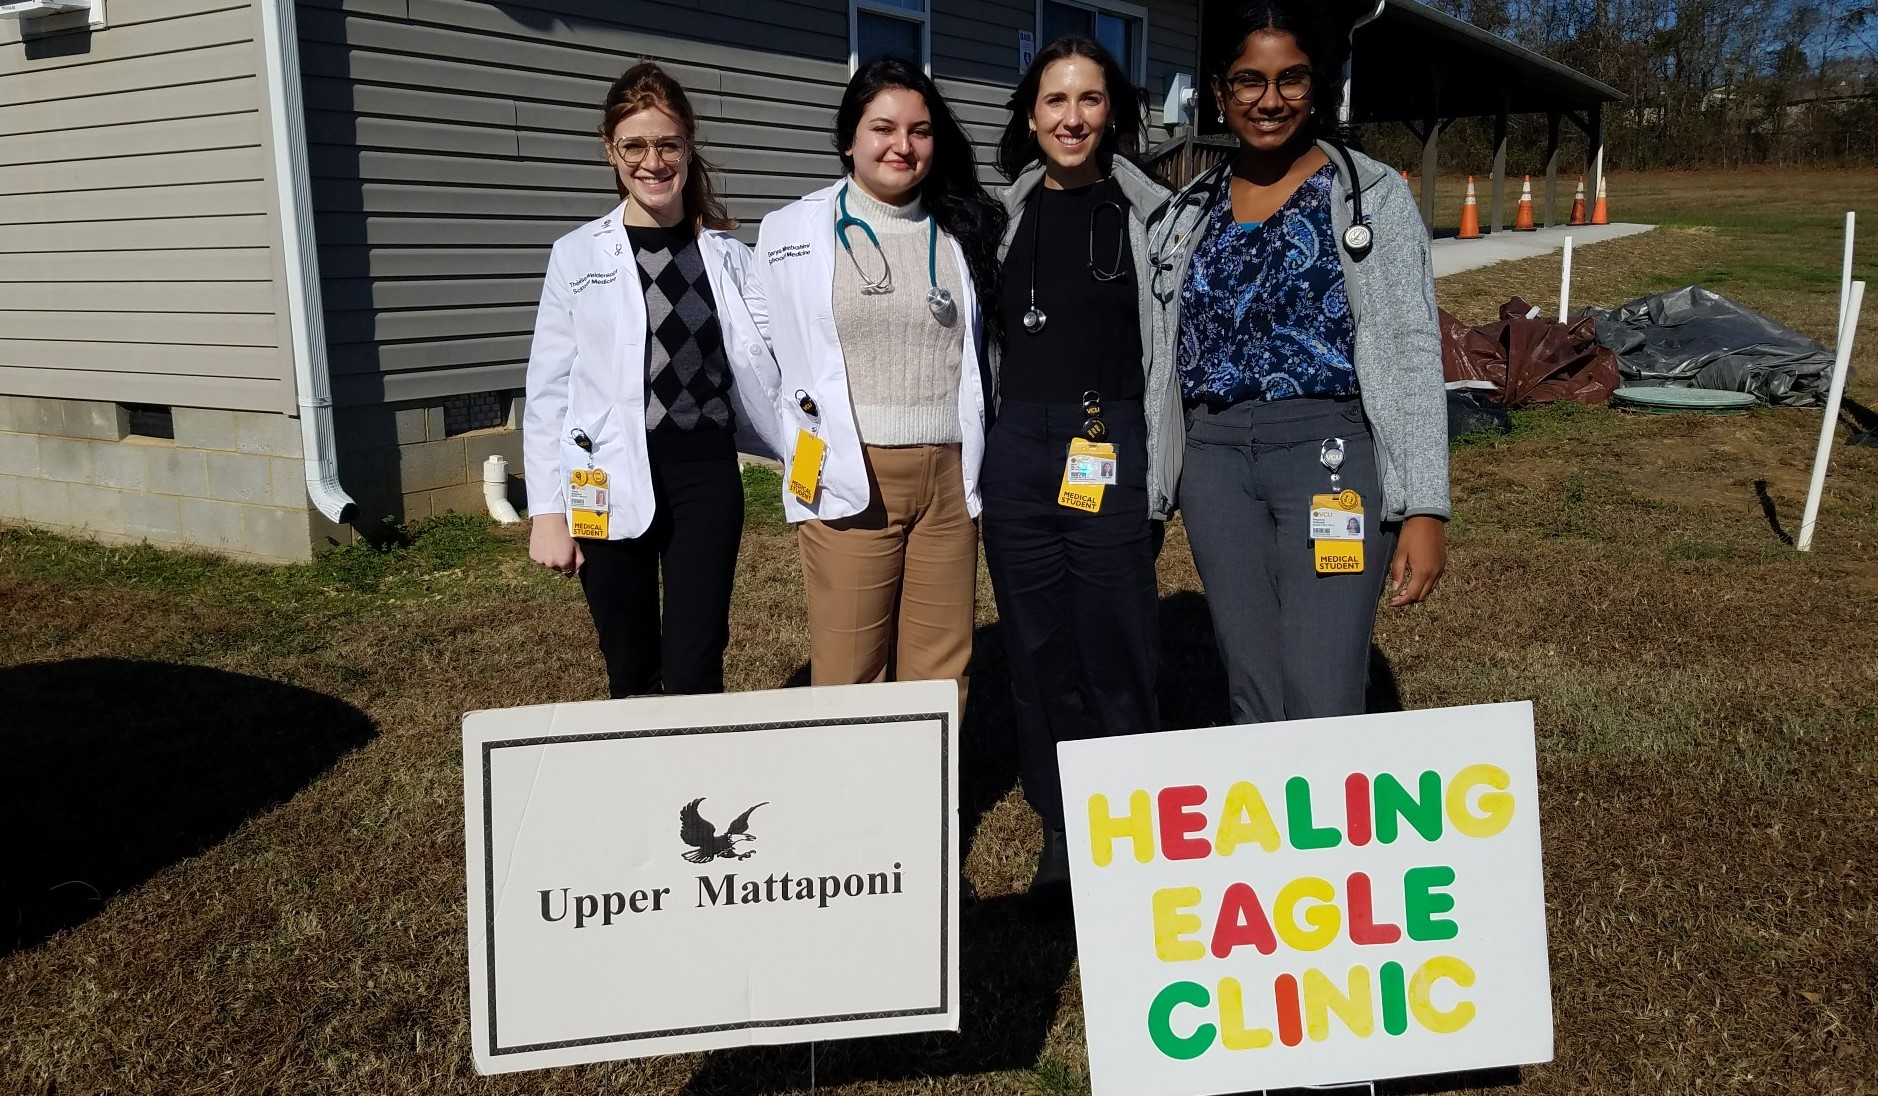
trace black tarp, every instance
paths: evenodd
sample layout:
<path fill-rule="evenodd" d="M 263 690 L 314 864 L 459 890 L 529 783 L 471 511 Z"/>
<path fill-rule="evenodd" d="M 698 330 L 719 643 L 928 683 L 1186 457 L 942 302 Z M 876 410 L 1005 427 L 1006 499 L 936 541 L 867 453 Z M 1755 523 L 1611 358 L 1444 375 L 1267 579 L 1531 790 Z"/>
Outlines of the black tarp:
<path fill-rule="evenodd" d="M 1673 385 L 1746 392 L 1767 403 L 1790 406 L 1822 406 L 1834 357 L 1820 344 L 1705 288 L 1690 286 L 1632 301 L 1615 309 L 1593 309 L 1598 340 L 1617 354 L 1620 373 L 1627 385 Z"/>

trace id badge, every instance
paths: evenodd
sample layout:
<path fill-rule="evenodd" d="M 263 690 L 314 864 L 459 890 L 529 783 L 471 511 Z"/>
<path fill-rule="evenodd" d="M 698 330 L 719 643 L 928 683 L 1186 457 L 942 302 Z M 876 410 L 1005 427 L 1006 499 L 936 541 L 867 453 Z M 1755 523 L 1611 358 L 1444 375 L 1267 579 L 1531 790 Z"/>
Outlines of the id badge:
<path fill-rule="evenodd" d="M 1058 503 L 1065 507 L 1091 513 L 1099 512 L 1106 486 L 1116 484 L 1116 447 L 1111 443 L 1095 443 L 1083 438 L 1073 438 L 1070 444 Z"/>
<path fill-rule="evenodd" d="M 1311 500 L 1310 523 L 1317 574 L 1342 574 L 1361 573 L 1364 568 L 1364 548 L 1365 516 L 1360 495 L 1353 490 L 1345 490 L 1338 493 L 1314 495 Z"/>
<path fill-rule="evenodd" d="M 604 539 L 608 538 L 610 513 L 610 480 L 604 469 L 576 467 L 569 473 L 568 502 L 570 531 L 573 536 L 581 538 Z"/>
<path fill-rule="evenodd" d="M 809 431 L 799 430 L 794 454 L 790 464 L 786 487 L 789 493 L 805 505 L 813 505 L 818 491 L 827 448 L 826 442 Z"/>

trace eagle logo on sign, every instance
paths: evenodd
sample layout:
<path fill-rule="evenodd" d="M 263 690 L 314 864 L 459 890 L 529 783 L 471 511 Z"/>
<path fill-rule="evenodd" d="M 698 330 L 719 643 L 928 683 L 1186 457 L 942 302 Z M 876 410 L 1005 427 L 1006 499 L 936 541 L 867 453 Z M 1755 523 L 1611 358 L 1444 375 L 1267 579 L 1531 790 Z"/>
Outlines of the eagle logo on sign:
<path fill-rule="evenodd" d="M 681 840 L 693 848 L 682 855 L 693 864 L 703 864 L 719 858 L 734 859 L 747 859 L 755 854 L 755 848 L 740 849 L 740 843 L 753 842 L 755 838 L 748 829 L 751 816 L 758 807 L 767 805 L 767 801 L 753 806 L 742 813 L 720 834 L 710 822 L 703 818 L 698 809 L 705 798 L 701 797 L 691 801 L 679 812 Z"/>

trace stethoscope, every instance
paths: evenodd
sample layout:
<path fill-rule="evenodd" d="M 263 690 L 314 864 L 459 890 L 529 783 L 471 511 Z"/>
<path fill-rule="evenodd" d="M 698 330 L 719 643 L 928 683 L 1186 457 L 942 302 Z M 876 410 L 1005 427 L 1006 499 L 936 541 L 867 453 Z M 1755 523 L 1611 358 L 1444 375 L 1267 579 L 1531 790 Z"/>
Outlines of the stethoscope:
<path fill-rule="evenodd" d="M 839 241 L 853 264 L 865 294 L 885 294 L 893 291 L 892 273 L 875 230 L 865 221 L 850 214 L 846 203 L 847 185 L 844 184 L 838 194 L 839 217 L 835 223 L 835 231 Z M 936 285 L 936 267 L 937 223 L 929 211 L 927 218 L 929 229 L 928 265 L 929 287 L 926 299 L 932 314 L 943 322 L 955 304 L 948 290 Z M 878 280 L 869 278 L 859 262 L 848 236 L 848 229 L 860 228 L 881 258 L 883 272 Z"/>
<path fill-rule="evenodd" d="M 1347 146 L 1340 142 L 1326 141 L 1337 151 L 1345 167 L 1348 196 L 1352 206 L 1352 222 L 1342 235 L 1341 244 L 1354 260 L 1361 260 L 1373 250 L 1374 236 L 1370 220 L 1363 211 L 1362 190 L 1353 156 Z M 1230 171 L 1230 160 L 1215 169 L 1221 176 L 1209 178 L 1214 172 L 1205 173 L 1188 183 L 1166 204 L 1161 238 L 1150 252 L 1150 262 L 1159 270 L 1171 269 L 1171 264 L 1162 262 L 1175 220 L 1172 210 L 1179 209 L 1198 189 L 1215 187 Z"/>
<path fill-rule="evenodd" d="M 1123 248 L 1125 244 L 1127 216 L 1120 203 L 1111 200 L 1098 203 L 1090 211 L 1088 242 L 1088 270 L 1096 281 L 1105 283 L 1119 280 L 1125 277 Z M 1047 324 L 1048 316 L 1036 304 L 1036 273 L 1039 257 L 1040 225 L 1042 217 L 1040 193 L 1036 207 L 1032 213 L 1031 264 L 1029 275 L 1029 306 L 1021 321 L 1026 332 L 1032 335 L 1040 334 Z M 1107 271 L 1098 265 L 1096 255 L 1096 227 L 1099 215 L 1105 208 L 1114 209 L 1118 224 L 1115 253 Z"/>

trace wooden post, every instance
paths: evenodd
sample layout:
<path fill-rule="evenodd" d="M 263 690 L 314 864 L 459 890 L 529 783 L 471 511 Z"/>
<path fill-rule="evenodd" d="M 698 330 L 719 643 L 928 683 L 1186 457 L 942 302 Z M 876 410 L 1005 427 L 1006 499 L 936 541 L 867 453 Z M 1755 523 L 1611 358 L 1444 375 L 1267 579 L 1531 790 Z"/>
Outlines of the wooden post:
<path fill-rule="evenodd" d="M 1544 227 L 1550 228 L 1556 224 L 1558 172 L 1561 143 L 1561 114 L 1557 111 L 1548 112 L 1548 137 L 1546 163 L 1546 177 L 1543 218 Z"/>
<path fill-rule="evenodd" d="M 1499 233 L 1504 229 L 1506 176 L 1508 143 L 1508 114 L 1504 104 L 1495 119 L 1494 140 L 1494 150 L 1492 164 L 1492 184 L 1490 233 Z"/>
<path fill-rule="evenodd" d="M 1432 115 L 1427 119 L 1423 139 L 1423 150 L 1421 162 L 1421 208 L 1425 225 L 1432 235 L 1434 224 L 1436 193 L 1436 175 L 1438 168 L 1438 142 L 1442 128 L 1439 117 Z"/>

